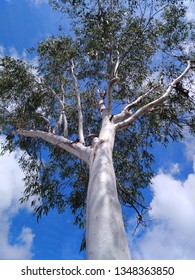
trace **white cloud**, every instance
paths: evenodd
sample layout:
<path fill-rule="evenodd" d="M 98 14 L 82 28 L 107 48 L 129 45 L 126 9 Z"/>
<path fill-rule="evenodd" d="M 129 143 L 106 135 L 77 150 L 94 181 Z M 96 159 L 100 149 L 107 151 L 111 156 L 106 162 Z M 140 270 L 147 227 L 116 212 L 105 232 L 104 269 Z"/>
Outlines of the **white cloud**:
<path fill-rule="evenodd" d="M 0 47 L 0 58 L 4 56 L 4 52 L 5 50 L 3 46 L 1 44 Z"/>
<path fill-rule="evenodd" d="M 38 6 L 44 3 L 48 3 L 48 0 L 30 0 L 31 3 L 37 6 Z M 6 2 L 10 3 L 14 0 L 6 0 Z M 25 0 L 28 2 L 29 2 L 29 0 Z"/>
<path fill-rule="evenodd" d="M 185 142 L 184 140 L 185 147 L 185 151 L 187 159 L 195 162 L 195 138 L 187 131 L 186 130 L 185 137 Z"/>
<path fill-rule="evenodd" d="M 180 171 L 180 165 L 178 163 L 174 163 L 171 167 L 170 172 L 172 175 L 178 174 Z"/>
<path fill-rule="evenodd" d="M 31 2 L 37 6 L 38 6 L 44 3 L 48 3 L 48 0 L 31 0 Z"/>
<path fill-rule="evenodd" d="M 150 228 L 138 236 L 136 240 L 136 244 L 133 244 L 133 257 L 136 259 L 195 259 L 195 150 L 190 148 L 195 147 L 195 140 L 189 139 L 191 140 L 186 142 L 186 151 L 191 151 L 191 156 L 189 159 L 193 160 L 193 172 L 189 172 L 187 178 L 183 181 L 176 179 L 174 176 L 180 169 L 178 164 L 174 164 L 168 173 L 161 170 L 159 172 L 153 179 L 151 188 L 153 193 L 153 198 L 150 205 L 151 209 L 149 212 L 149 216 L 153 223 Z"/>
<path fill-rule="evenodd" d="M 10 231 L 11 224 L 10 222 L 10 218 L 6 220 L 6 218 L 4 221 L 2 217 L 1 216 L 0 223 L 1 227 L 0 228 L 0 259 L 16 259 L 14 260 L 21 259 L 30 259 L 32 258 L 32 254 L 31 249 L 33 241 L 34 235 L 31 229 L 27 227 L 23 227 L 20 234 L 13 244 L 10 242 L 10 238 L 9 238 L 11 234 Z"/>
<path fill-rule="evenodd" d="M 13 46 L 6 49 L 5 49 L 3 45 L 0 45 L 0 58 L 1 58 L 6 54 L 7 54 L 12 58 L 17 59 L 21 59 L 21 57 L 24 61 L 26 59 L 27 55 L 26 50 L 23 51 L 22 55 L 20 55 L 15 47 L 13 47 Z"/>
<path fill-rule="evenodd" d="M 24 225 L 17 239 L 10 242 L 10 235 L 12 235 L 12 229 L 11 227 L 12 223 L 12 219 L 18 214 L 19 210 L 23 207 L 29 210 L 29 205 L 20 205 L 19 198 L 21 197 L 24 185 L 22 181 L 23 174 L 17 163 L 17 159 L 19 155 L 19 151 L 11 154 L 6 154 L 0 157 L 0 259 L 29 259 L 33 256 L 31 251 L 34 235 L 32 232 L 32 230 Z M 2 137 L 0 140 L 2 141 Z"/>
<path fill-rule="evenodd" d="M 13 47 L 10 47 L 9 50 L 9 54 L 12 58 L 17 59 L 19 59 L 20 55 L 19 57 L 18 51 Z"/>
<path fill-rule="evenodd" d="M 15 47 L 10 47 L 6 50 L 5 49 L 2 44 L 1 46 L 0 44 L 0 57 L 3 57 L 5 54 L 5 50 L 6 52 L 7 50 L 7 54 L 11 57 L 15 59 L 19 59 L 20 57 L 19 53 L 18 52 Z"/>
<path fill-rule="evenodd" d="M 195 16 L 195 2 L 193 1 L 187 0 L 189 1 L 185 1 L 185 5 L 188 7 L 187 14 L 187 19 L 190 20 L 194 20 Z"/>

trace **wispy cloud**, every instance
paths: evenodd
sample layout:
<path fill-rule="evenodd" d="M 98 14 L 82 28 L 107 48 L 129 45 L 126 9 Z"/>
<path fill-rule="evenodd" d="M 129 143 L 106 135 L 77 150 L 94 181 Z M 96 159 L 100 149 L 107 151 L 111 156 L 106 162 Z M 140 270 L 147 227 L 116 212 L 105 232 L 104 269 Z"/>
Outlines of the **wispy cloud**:
<path fill-rule="evenodd" d="M 194 161 L 194 165 L 195 163 L 195 139 L 187 130 L 185 134 L 185 139 L 184 143 L 185 147 L 185 151 L 187 159 L 187 160 L 192 161 Z"/>
<path fill-rule="evenodd" d="M 4 56 L 4 55 L 8 55 L 12 58 L 17 59 L 23 58 L 23 60 L 26 56 L 26 51 L 24 50 L 22 54 L 22 56 L 20 56 L 20 55 L 16 49 L 16 48 L 12 46 L 7 48 L 6 48 L 2 45 L 0 45 L 0 58 Z"/>
<path fill-rule="evenodd" d="M 184 2 L 187 7 L 188 7 L 187 14 L 187 19 L 190 20 L 194 20 L 195 16 L 195 2 L 193 1 L 187 0 L 185 1 Z"/>
<path fill-rule="evenodd" d="M 34 235 L 31 229 L 27 227 L 23 227 L 19 236 L 14 240 L 14 244 L 10 242 L 9 237 L 11 234 L 10 226 L 11 227 L 10 221 L 11 219 L 10 218 L 4 221 L 0 219 L 1 230 L 0 231 L 0 259 L 8 260 L 9 259 L 16 259 L 14 260 L 21 259 L 31 259 L 32 257 L 32 252 L 31 252 Z"/>
<path fill-rule="evenodd" d="M 11 154 L 6 154 L 2 157 L 0 157 L 0 259 L 28 259 L 32 258 L 32 247 L 34 235 L 30 228 L 24 226 L 21 230 L 20 234 L 16 239 L 11 242 L 9 238 L 12 232 L 12 220 L 18 213 L 21 208 L 24 207 L 29 210 L 30 209 L 28 205 L 21 205 L 19 201 L 23 191 L 24 186 L 22 180 L 23 174 L 17 163 L 17 159 L 19 155 L 19 151 Z M 2 141 L 2 137 L 0 140 Z"/>
<path fill-rule="evenodd" d="M 137 238 L 133 248 L 133 256 L 137 259 L 195 259 L 195 153 L 194 149 L 191 149 L 192 145 L 192 138 L 189 142 L 187 138 L 186 147 L 186 151 L 191 150 L 192 157 L 187 159 L 193 159 L 193 171 L 189 173 L 184 181 L 178 180 L 175 176 L 180 170 L 179 164 L 174 164 L 168 172 L 161 170 L 159 172 L 153 179 L 151 188 L 153 194 L 153 198 L 150 205 L 151 209 L 149 213 L 150 219 L 153 220 L 153 224 L 150 229 L 146 230 L 144 234 L 140 234 L 141 237 Z M 195 147 L 195 140 L 193 140 L 193 144 Z"/>
<path fill-rule="evenodd" d="M 0 45 L 0 58 L 4 56 L 5 49 L 4 49 L 3 45 Z"/>
<path fill-rule="evenodd" d="M 48 0 L 30 0 L 30 4 L 31 3 L 37 6 L 38 6 L 44 3 L 48 3 Z M 10 3 L 14 0 L 5 0 L 6 2 Z M 29 2 L 29 0 L 25 0 L 28 2 Z"/>
<path fill-rule="evenodd" d="M 12 58 L 16 59 L 20 59 L 18 58 L 20 57 L 18 51 L 14 48 L 16 47 L 10 47 L 9 50 L 9 54 Z"/>
<path fill-rule="evenodd" d="M 31 2 L 37 6 L 38 6 L 44 3 L 48 3 L 48 0 L 31 0 Z"/>

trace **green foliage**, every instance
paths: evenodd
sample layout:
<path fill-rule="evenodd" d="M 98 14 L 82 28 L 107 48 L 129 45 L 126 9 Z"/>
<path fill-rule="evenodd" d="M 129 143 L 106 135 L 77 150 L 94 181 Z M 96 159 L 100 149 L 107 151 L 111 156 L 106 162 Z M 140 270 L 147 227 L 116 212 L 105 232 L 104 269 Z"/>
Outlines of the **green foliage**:
<path fill-rule="evenodd" d="M 33 197 L 32 204 L 39 218 L 53 208 L 57 208 L 61 214 L 68 205 L 75 216 L 75 223 L 82 228 L 85 222 L 85 209 L 88 178 L 88 168 L 79 160 L 55 147 L 40 140 L 21 137 L 12 137 L 11 132 L 17 129 L 37 129 L 45 131 L 50 131 L 57 125 L 61 111 L 61 101 L 64 105 L 64 109 L 68 122 L 68 138 L 74 141 L 77 137 L 78 123 L 77 102 L 71 69 L 71 60 L 75 63 L 75 74 L 78 80 L 81 97 L 84 121 L 84 131 L 86 138 L 86 145 L 91 146 L 91 137 L 98 135 L 101 127 L 101 118 L 98 106 L 99 96 L 98 89 L 105 90 L 113 71 L 113 66 L 118 62 L 118 83 L 113 89 L 113 114 L 118 113 L 120 108 L 124 105 L 135 100 L 151 88 L 155 88 L 148 97 L 135 108 L 131 108 L 133 112 L 152 100 L 162 95 L 167 88 L 168 83 L 178 76 L 184 68 L 188 58 L 193 58 L 194 52 L 186 53 L 186 43 L 194 43 L 194 22 L 188 22 L 185 16 L 187 8 L 179 1 L 128 1 L 116 0 L 88 1 L 82 0 L 62 1 L 50 0 L 54 8 L 68 14 L 72 22 L 72 36 L 49 37 L 32 50 L 37 54 L 38 66 L 33 66 L 26 62 L 6 57 L 2 58 L 0 64 L 0 126 L 2 133 L 7 134 L 8 138 L 3 147 L 4 152 L 8 150 L 13 151 L 19 147 L 24 153 L 19 162 L 26 175 L 25 180 L 25 187 L 22 202 Z M 176 88 L 164 107 L 160 107 L 141 118 L 129 128 L 117 133 L 113 157 L 120 200 L 125 205 L 129 204 L 136 209 L 142 208 L 144 201 L 142 190 L 148 186 L 153 175 L 152 166 L 154 159 L 151 151 L 156 141 L 166 145 L 171 140 L 176 141 L 183 138 L 183 129 L 186 125 L 190 127 L 191 133 L 195 133 L 194 102 L 192 83 L 193 75 L 185 85 L 190 90 L 189 96 L 182 95 Z M 58 129 L 57 134 L 63 135 L 62 127 Z M 163 80 L 160 85 L 160 78 L 163 73 Z"/>

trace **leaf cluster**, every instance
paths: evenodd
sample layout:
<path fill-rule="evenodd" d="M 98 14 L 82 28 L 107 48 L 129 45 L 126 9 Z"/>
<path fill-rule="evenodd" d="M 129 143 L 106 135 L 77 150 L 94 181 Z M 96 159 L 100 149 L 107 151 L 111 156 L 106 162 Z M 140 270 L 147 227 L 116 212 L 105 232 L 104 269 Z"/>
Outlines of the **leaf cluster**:
<path fill-rule="evenodd" d="M 159 97 L 166 91 L 168 83 L 178 76 L 184 67 L 184 62 L 194 54 L 189 52 L 184 58 L 185 44 L 194 40 L 194 24 L 186 20 L 186 7 L 178 1 L 129 1 L 109 0 L 95 1 L 75 0 L 69 1 L 64 0 L 58 1 L 50 0 L 55 9 L 60 9 L 68 14 L 72 20 L 73 36 L 52 36 L 39 44 L 34 50 L 39 64 L 35 67 L 26 62 L 8 57 L 1 58 L 0 66 L 0 123 L 1 131 L 9 136 L 3 147 L 4 152 L 15 150 L 19 147 L 24 153 L 19 162 L 25 173 L 25 188 L 22 202 L 30 199 L 39 219 L 43 213 L 48 214 L 49 209 L 57 208 L 61 214 L 68 205 L 75 216 L 75 223 L 83 228 L 85 220 L 85 208 L 88 179 L 88 168 L 79 160 L 55 147 L 40 140 L 23 137 L 11 137 L 10 133 L 17 129 L 36 129 L 51 132 L 58 122 L 61 112 L 65 113 L 68 123 L 68 138 L 73 141 L 77 141 L 78 122 L 77 101 L 74 83 L 71 71 L 71 62 L 74 61 L 75 71 L 81 99 L 84 122 L 84 132 L 87 146 L 91 146 L 91 141 L 94 136 L 98 136 L 101 126 L 101 117 L 98 106 L 99 96 L 99 90 L 105 91 L 112 76 L 114 67 L 118 64 L 117 73 L 118 81 L 113 90 L 113 114 L 118 113 L 124 104 L 132 102 L 149 90 L 152 92 L 136 107 L 132 107 L 132 113 L 149 102 Z M 191 132 L 195 133 L 194 102 L 194 92 L 191 86 L 193 77 L 189 76 L 184 88 L 189 89 L 189 96 L 185 96 L 175 88 L 172 95 L 163 105 L 151 111 L 127 129 L 117 133 L 113 157 L 116 173 L 119 196 L 123 204 L 142 208 L 144 202 L 143 189 L 148 186 L 153 175 L 152 165 L 154 161 L 152 150 L 156 141 L 167 145 L 170 140 L 180 140 L 183 136 L 183 130 L 186 125 L 190 127 Z M 57 130 L 57 135 L 63 135 L 63 128 Z M 163 82 L 159 81 L 163 73 Z"/>

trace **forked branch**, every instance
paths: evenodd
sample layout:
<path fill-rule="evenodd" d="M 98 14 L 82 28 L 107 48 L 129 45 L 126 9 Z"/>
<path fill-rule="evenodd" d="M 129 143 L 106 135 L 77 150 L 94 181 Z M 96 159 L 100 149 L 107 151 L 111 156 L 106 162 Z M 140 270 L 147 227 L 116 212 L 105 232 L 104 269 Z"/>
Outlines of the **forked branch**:
<path fill-rule="evenodd" d="M 143 106 L 134 113 L 130 115 L 130 116 L 119 122 L 115 124 L 116 128 L 116 130 L 119 130 L 127 127 L 136 121 L 138 118 L 147 113 L 152 109 L 158 107 L 156 106 L 162 105 L 171 93 L 174 88 L 179 81 L 188 73 L 190 69 L 194 69 L 192 68 L 192 64 L 189 60 L 186 68 L 181 75 L 174 80 L 173 81 L 169 86 L 165 93 L 163 95 L 149 103 Z M 144 98 L 149 94 L 147 93 L 146 93 L 132 103 L 128 105 L 127 104 L 126 111 L 129 111 L 132 106 L 136 106 L 134 105 L 137 103 L 141 101 L 139 100 Z M 124 109 L 121 113 L 121 115 L 119 113 L 118 119 L 119 120 L 120 119 L 119 117 L 122 116 L 122 113 L 124 113 Z M 116 117 L 115 120 L 117 119 Z"/>
<path fill-rule="evenodd" d="M 65 94 L 64 89 L 64 84 L 62 84 L 61 87 L 62 92 L 62 96 L 60 99 L 60 97 L 53 88 L 49 87 L 48 90 L 50 90 L 52 94 L 57 101 L 60 107 L 60 113 L 59 118 L 54 127 L 52 128 L 50 123 L 49 125 L 49 132 L 53 131 L 53 133 L 57 134 L 60 127 L 63 125 L 63 134 L 66 138 L 68 135 L 68 125 L 67 118 L 65 112 L 65 105 L 64 98 Z"/>
<path fill-rule="evenodd" d="M 63 126 L 63 134 L 66 138 L 68 135 L 68 125 L 67 118 L 65 112 L 65 105 L 64 98 L 65 94 L 64 90 L 64 86 L 62 83 L 61 87 L 62 93 L 62 98 L 61 100 L 57 94 L 55 94 L 55 95 L 58 100 L 59 104 L 60 104 L 61 110 L 60 115 L 58 121 L 55 126 L 54 129 L 54 133 L 56 133 L 57 134 L 59 129 Z M 53 93 L 55 93 L 54 90 L 53 91 L 52 89 Z"/>

